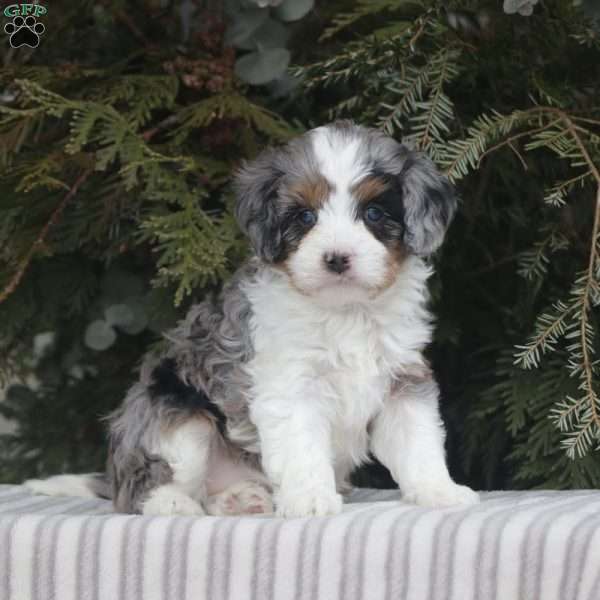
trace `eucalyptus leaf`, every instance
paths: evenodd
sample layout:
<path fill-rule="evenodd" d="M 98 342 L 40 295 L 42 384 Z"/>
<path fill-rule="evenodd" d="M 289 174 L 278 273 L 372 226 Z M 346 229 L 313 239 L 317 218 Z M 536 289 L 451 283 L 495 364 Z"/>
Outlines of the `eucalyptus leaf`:
<path fill-rule="evenodd" d="M 148 317 L 143 313 L 135 313 L 134 318 L 130 324 L 126 326 L 122 326 L 121 328 L 123 332 L 129 335 L 138 335 L 147 328 L 148 324 Z"/>
<path fill-rule="evenodd" d="M 105 311 L 105 319 L 108 324 L 114 326 L 125 327 L 131 324 L 134 319 L 134 311 L 126 304 L 116 304 L 108 307 Z"/>
<path fill-rule="evenodd" d="M 261 27 L 268 17 L 269 13 L 268 9 L 256 7 L 251 7 L 244 10 L 237 12 L 233 21 L 226 31 L 224 37 L 225 44 L 230 46 L 239 47 L 257 30 Z"/>
<path fill-rule="evenodd" d="M 283 0 L 251 0 L 252 2 L 256 4 L 260 7 L 275 6 L 277 6 L 281 4 Z"/>
<path fill-rule="evenodd" d="M 269 83 L 268 86 L 269 91 L 274 98 L 285 98 L 294 92 L 301 84 L 301 78 L 293 76 L 289 72 L 285 72 L 281 77 Z"/>
<path fill-rule="evenodd" d="M 282 48 L 277 48 L 258 51 L 250 53 L 238 59 L 235 65 L 235 72 L 238 77 L 249 84 L 256 85 L 262 85 L 279 78 L 285 73 L 290 61 L 290 52 Z"/>
<path fill-rule="evenodd" d="M 48 331 L 36 335 L 33 340 L 34 349 L 34 353 L 36 357 L 43 357 L 54 345 L 56 337 L 56 332 Z"/>
<path fill-rule="evenodd" d="M 282 4 L 275 9 L 274 13 L 276 17 L 285 22 L 289 22 L 298 20 L 302 18 L 310 12 L 314 6 L 314 0 L 285 0 Z"/>
<path fill-rule="evenodd" d="M 238 48 L 246 50 L 280 48 L 285 46 L 289 38 L 290 33 L 286 26 L 274 19 L 268 18 L 252 35 L 237 45 Z"/>
<path fill-rule="evenodd" d="M 101 351 L 105 350 L 112 346 L 116 340 L 117 336 L 113 328 L 104 320 L 98 320 L 89 324 L 85 332 L 84 339 L 85 345 L 94 350 Z"/>
<path fill-rule="evenodd" d="M 513 14 L 517 13 L 523 16 L 528 16 L 532 15 L 534 6 L 539 0 L 504 0 L 503 9 L 506 14 Z"/>
<path fill-rule="evenodd" d="M 136 335 L 142 332 L 148 325 L 149 320 L 147 312 L 146 303 L 143 298 L 137 297 L 133 297 L 126 300 L 126 304 L 132 315 L 132 319 L 126 324 L 120 326 L 120 329 L 127 334 L 132 335 Z"/>

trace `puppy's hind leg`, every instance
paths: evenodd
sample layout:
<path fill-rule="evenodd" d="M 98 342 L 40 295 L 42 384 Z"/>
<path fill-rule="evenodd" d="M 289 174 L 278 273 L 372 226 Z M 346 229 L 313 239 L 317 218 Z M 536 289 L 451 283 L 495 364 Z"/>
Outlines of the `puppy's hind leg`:
<path fill-rule="evenodd" d="M 206 479 L 212 438 L 218 434 L 213 423 L 207 418 L 200 416 L 193 416 L 177 425 L 173 424 L 161 434 L 156 454 L 166 461 L 172 471 L 172 478 L 170 482 L 159 486 L 150 491 L 141 506 L 141 513 L 148 515 L 205 515 L 203 505 L 206 501 Z"/>

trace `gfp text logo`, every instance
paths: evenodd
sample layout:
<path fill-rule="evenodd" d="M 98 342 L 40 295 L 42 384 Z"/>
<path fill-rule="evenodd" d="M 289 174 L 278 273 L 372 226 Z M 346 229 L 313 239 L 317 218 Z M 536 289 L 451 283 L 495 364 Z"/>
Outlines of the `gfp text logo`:
<path fill-rule="evenodd" d="M 45 31 L 45 26 L 37 18 L 48 13 L 47 8 L 38 4 L 26 3 L 9 5 L 4 10 L 4 16 L 13 20 L 5 24 L 4 29 L 5 33 L 9 35 L 9 43 L 14 48 L 18 48 L 22 46 L 28 46 L 31 48 L 35 48 L 39 45 L 40 37 Z"/>

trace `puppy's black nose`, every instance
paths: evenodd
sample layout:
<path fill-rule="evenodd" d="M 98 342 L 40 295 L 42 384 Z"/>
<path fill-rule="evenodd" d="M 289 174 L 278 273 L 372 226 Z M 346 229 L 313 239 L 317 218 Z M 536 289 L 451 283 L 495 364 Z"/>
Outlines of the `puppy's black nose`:
<path fill-rule="evenodd" d="M 334 272 L 340 274 L 344 272 L 350 268 L 350 256 L 346 254 L 334 253 L 324 255 L 324 260 L 326 267 L 329 271 Z"/>

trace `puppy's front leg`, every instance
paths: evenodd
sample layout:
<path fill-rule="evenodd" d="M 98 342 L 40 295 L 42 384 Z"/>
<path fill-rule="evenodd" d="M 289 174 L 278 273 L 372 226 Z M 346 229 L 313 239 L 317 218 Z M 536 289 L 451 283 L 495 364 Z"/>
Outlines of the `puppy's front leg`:
<path fill-rule="evenodd" d="M 478 495 L 469 488 L 455 483 L 449 475 L 446 464 L 444 447 L 445 431 L 438 410 L 438 389 L 434 380 L 430 379 L 417 383 L 405 384 L 391 394 L 373 424 L 371 440 L 371 447 L 374 454 L 389 470 L 402 491 L 404 500 L 428 507 L 441 507 L 464 504 L 473 504 L 478 502 Z"/>
<path fill-rule="evenodd" d="M 265 390 L 254 399 L 251 409 L 251 417 L 259 432 L 263 467 L 275 490 L 275 501 L 277 514 L 284 517 L 324 516 L 340 512 L 343 500 L 336 490 L 331 443 L 331 430 L 325 407 L 314 394 L 314 390 L 293 386 L 288 383 L 270 391 Z"/>

